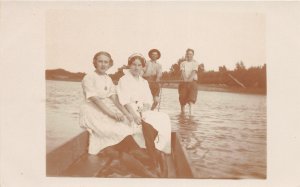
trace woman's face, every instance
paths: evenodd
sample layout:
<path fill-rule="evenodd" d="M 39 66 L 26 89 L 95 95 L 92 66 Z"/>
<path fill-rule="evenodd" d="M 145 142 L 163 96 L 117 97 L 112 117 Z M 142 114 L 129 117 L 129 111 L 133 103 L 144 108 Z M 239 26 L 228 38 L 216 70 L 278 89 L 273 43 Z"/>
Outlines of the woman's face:
<path fill-rule="evenodd" d="M 154 61 L 158 59 L 159 55 L 157 52 L 153 52 L 149 55 L 151 56 L 151 60 L 155 60 Z"/>
<path fill-rule="evenodd" d="M 95 67 L 97 72 L 103 74 L 110 68 L 110 58 L 105 55 L 100 55 L 96 58 Z"/>
<path fill-rule="evenodd" d="M 186 57 L 188 61 L 192 61 L 193 59 L 194 54 L 193 53 L 192 51 L 188 51 L 186 54 Z"/>
<path fill-rule="evenodd" d="M 143 68 L 142 63 L 140 60 L 141 59 L 135 59 L 130 66 L 130 71 L 133 76 L 138 76 L 140 75 Z"/>

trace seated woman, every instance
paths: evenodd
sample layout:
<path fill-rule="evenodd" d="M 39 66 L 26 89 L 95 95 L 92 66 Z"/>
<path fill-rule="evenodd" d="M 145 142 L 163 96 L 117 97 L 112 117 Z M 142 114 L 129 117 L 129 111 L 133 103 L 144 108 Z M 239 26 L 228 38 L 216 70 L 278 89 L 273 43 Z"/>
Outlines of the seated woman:
<path fill-rule="evenodd" d="M 148 82 L 143 78 L 141 77 L 141 73 L 145 64 L 145 59 L 142 55 L 138 54 L 134 54 L 128 58 L 128 63 L 129 71 L 124 71 L 124 76 L 120 78 L 117 88 L 118 97 L 120 102 L 129 112 L 131 114 L 136 125 L 135 130 L 133 137 L 137 143 L 141 147 L 146 147 L 144 138 L 145 132 L 143 132 L 143 123 L 151 124 L 158 133 L 154 141 L 156 151 L 156 155 L 152 155 L 155 165 L 158 157 L 159 164 L 161 168 L 165 172 L 167 172 L 166 163 L 164 159 L 166 154 L 171 154 L 171 125 L 169 117 L 167 114 L 161 112 L 151 111 L 150 109 L 153 102 L 153 97 L 152 97 Z M 165 175 L 166 173 L 162 174 Z"/>
<path fill-rule="evenodd" d="M 97 155 L 100 151 L 107 150 L 107 153 L 112 157 L 116 157 L 122 161 L 129 169 L 143 176 L 150 177 L 154 177 L 154 175 L 146 170 L 140 162 L 127 152 L 133 149 L 137 149 L 139 148 L 132 137 L 133 129 L 131 125 L 130 125 L 133 120 L 130 113 L 119 103 L 114 84 L 111 79 L 105 72 L 113 65 L 113 61 L 109 53 L 101 51 L 95 54 L 93 61 L 95 71 L 85 76 L 82 82 L 82 85 L 85 98 L 85 102 L 80 109 L 80 126 L 86 129 L 89 133 L 89 142 L 88 153 L 90 154 Z"/>

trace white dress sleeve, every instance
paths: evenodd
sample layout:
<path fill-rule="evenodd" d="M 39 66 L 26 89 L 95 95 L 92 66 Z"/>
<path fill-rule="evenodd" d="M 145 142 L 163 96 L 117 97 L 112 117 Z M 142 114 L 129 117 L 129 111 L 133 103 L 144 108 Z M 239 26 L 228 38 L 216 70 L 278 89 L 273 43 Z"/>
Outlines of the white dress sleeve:
<path fill-rule="evenodd" d="M 198 71 L 198 64 L 195 60 L 193 63 L 192 70 L 193 71 Z"/>
<path fill-rule="evenodd" d="M 148 61 L 146 61 L 145 66 L 143 69 L 143 72 L 142 70 L 140 76 L 142 76 L 147 75 L 148 67 L 148 63 L 149 65 Z"/>
<path fill-rule="evenodd" d="M 160 64 L 158 64 L 158 67 L 156 72 L 158 77 L 161 77 L 162 75 L 162 65 Z"/>
<path fill-rule="evenodd" d="M 185 69 L 184 66 L 185 62 L 186 61 L 180 63 L 180 69 L 181 71 Z"/>
<path fill-rule="evenodd" d="M 83 78 L 82 82 L 82 86 L 85 97 L 86 100 L 89 101 L 89 98 L 95 96 L 97 96 L 96 88 L 95 87 L 93 77 L 89 75 L 87 75 Z"/>
<path fill-rule="evenodd" d="M 153 101 L 153 99 L 150 88 L 148 82 L 149 81 L 143 81 L 145 82 L 144 85 L 143 91 L 144 101 L 142 102 L 152 105 Z"/>
<path fill-rule="evenodd" d="M 129 89 L 128 84 L 126 87 L 126 81 L 123 75 L 123 77 L 120 78 L 117 86 L 117 92 L 120 104 L 123 105 L 125 105 L 131 102 L 130 92 L 133 91 Z"/>
<path fill-rule="evenodd" d="M 108 97 L 112 96 L 113 95 L 117 94 L 116 87 L 116 86 L 113 82 L 111 78 L 108 76 L 109 80 L 108 79 L 109 83 L 109 90 Z"/>

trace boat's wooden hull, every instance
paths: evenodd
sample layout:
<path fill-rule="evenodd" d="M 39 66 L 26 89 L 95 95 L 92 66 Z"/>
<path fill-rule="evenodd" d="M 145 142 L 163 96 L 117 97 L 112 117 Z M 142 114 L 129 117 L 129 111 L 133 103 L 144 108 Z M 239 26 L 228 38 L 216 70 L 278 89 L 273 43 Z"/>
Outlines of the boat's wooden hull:
<path fill-rule="evenodd" d="M 85 131 L 80 134 L 56 149 L 47 154 L 46 164 L 46 172 L 47 176 L 52 177 L 58 176 L 81 177 L 99 177 L 99 173 L 103 168 L 107 161 L 106 158 L 102 158 L 98 156 L 92 155 L 87 154 L 88 140 L 88 132 Z M 172 134 L 172 154 L 167 156 L 166 160 L 168 165 L 168 178 L 193 178 L 193 173 L 188 159 L 187 158 L 185 150 L 181 147 L 180 138 L 174 131 Z"/>

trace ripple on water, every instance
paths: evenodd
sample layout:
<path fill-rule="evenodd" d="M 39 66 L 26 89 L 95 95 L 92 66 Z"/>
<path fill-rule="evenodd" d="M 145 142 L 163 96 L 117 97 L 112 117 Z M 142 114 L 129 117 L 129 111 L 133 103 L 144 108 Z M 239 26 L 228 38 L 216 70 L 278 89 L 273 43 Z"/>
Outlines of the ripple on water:
<path fill-rule="evenodd" d="M 198 178 L 266 178 L 266 98 L 265 96 L 217 92 L 199 91 L 198 100 L 193 109 L 194 115 L 190 116 L 180 114 L 180 106 L 178 103 L 178 93 L 176 89 L 163 89 L 162 94 L 160 111 L 166 112 L 170 116 L 172 123 L 172 130 L 178 133 L 181 137 L 183 146 L 187 150 L 188 157 Z M 79 83 L 58 81 L 47 81 L 46 98 L 47 106 L 47 150 L 67 139 L 82 130 L 78 127 L 78 118 L 79 106 L 83 99 L 81 84 Z"/>
<path fill-rule="evenodd" d="M 218 92 L 201 92 L 200 90 L 198 100 L 194 108 L 195 112 L 191 117 L 174 112 L 174 110 L 180 111 L 179 105 L 174 107 L 174 103 L 170 103 L 166 102 L 162 103 L 164 109 L 171 117 L 173 126 L 172 129 L 176 131 L 181 136 L 183 145 L 187 151 L 189 159 L 196 173 L 197 177 L 202 178 L 265 178 L 266 174 L 266 113 L 265 96 L 250 95 L 244 94 L 234 94 Z M 177 93 L 170 90 L 164 90 L 163 93 L 171 97 L 177 97 Z"/>

